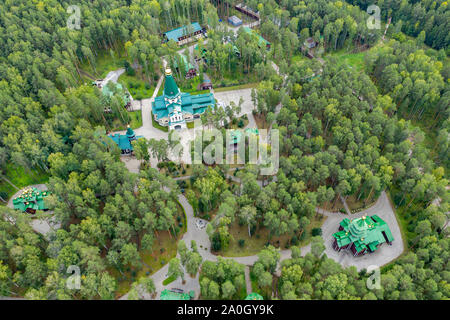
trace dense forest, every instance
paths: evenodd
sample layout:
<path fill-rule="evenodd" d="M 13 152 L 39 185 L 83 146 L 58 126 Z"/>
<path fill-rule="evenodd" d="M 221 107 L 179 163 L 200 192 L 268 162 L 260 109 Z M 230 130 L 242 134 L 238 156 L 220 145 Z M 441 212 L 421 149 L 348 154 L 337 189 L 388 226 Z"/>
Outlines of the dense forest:
<path fill-rule="evenodd" d="M 185 193 L 196 214 L 210 221 L 207 228 L 212 252 L 225 252 L 233 240 L 230 229 L 242 225 L 255 239 L 263 229 L 268 231 L 267 245 L 251 268 L 252 281 L 265 298 L 270 298 L 274 284 L 281 299 L 449 299 L 450 291 L 448 220 L 448 184 L 450 113 L 450 67 L 448 62 L 450 12 L 445 1 L 380 1 L 382 23 L 393 17 L 386 40 L 379 46 L 383 31 L 366 28 L 368 1 L 256 0 L 243 1 L 260 13 L 260 24 L 256 31 L 272 43 L 270 50 L 260 45 L 257 36 L 240 31 L 235 35 L 218 21 L 230 13 L 230 1 L 188 0 L 80 1 L 81 30 L 70 30 L 66 26 L 68 1 L 17 1 L 0 3 L 0 168 L 3 177 L 10 163 L 23 168 L 25 173 L 44 172 L 49 176 L 50 206 L 62 227 L 45 238 L 30 227 L 31 217 L 0 205 L 0 296 L 19 296 L 31 299 L 114 299 L 129 290 L 131 299 L 142 299 L 142 288 L 153 294 L 155 286 L 148 276 L 169 262 L 169 277 L 183 277 L 182 264 L 193 277 L 199 269 L 202 299 L 242 299 L 245 288 L 244 267 L 233 260 L 203 261 L 194 242 L 189 249 L 179 239 L 185 230 L 185 215 L 178 199 L 181 189 L 163 165 L 150 169 L 148 147 L 161 163 L 167 163 L 168 142 L 139 140 L 135 156 L 144 163 L 139 174 L 129 172 L 120 158 L 120 149 L 104 134 L 112 130 L 115 118 L 125 125 L 130 122 L 118 92 L 107 101 L 82 68 L 87 65 L 95 72 L 101 56 L 119 57 L 127 68 L 137 69 L 143 81 L 154 86 L 161 75 L 162 57 L 172 61 L 180 48 L 172 41 L 161 43 L 162 32 L 195 21 L 208 28 L 208 42 L 198 41 L 198 53 L 205 51 L 206 62 L 199 67 L 220 87 L 256 82 L 252 95 L 255 117 L 280 132 L 280 169 L 275 177 L 264 177 L 262 189 L 259 185 L 258 167 L 248 165 L 233 172 L 239 182 L 231 182 L 227 175 L 231 167 L 192 165 L 189 188 Z M 391 196 L 405 237 L 406 251 L 398 260 L 382 268 L 382 289 L 370 291 L 365 287 L 365 270 L 358 272 L 355 267 L 345 268 L 323 255 L 323 240 L 311 233 L 312 225 L 319 220 L 316 208 L 335 205 L 342 198 L 370 206 L 384 190 Z M 209 110 L 202 118 L 204 123 L 223 130 L 224 122 L 236 123 L 242 102 L 237 101 L 224 110 Z M 361 71 L 344 66 L 332 55 L 343 50 L 366 53 Z M 67 268 L 73 264 L 82 268 L 82 290 L 72 291 L 66 287 Z M 324 63 L 304 57 L 303 44 L 311 36 L 323 50 Z M 276 269 L 280 257 L 271 240 L 283 238 L 279 247 L 292 249 L 292 258 L 281 262 L 281 274 Z M 173 243 L 181 258 L 156 260 L 165 253 L 167 243 Z M 297 246 L 302 240 L 311 242 L 311 252 L 302 257 Z M 104 113 L 105 106 L 111 106 L 112 113 Z M 128 288 L 120 285 L 130 279 Z M 279 75 L 272 64 L 279 66 Z"/>
<path fill-rule="evenodd" d="M 428 0 L 414 1 L 416 0 L 400 1 L 391 0 L 383 1 L 352 0 L 347 2 L 357 5 L 365 11 L 369 5 L 374 4 L 379 5 L 381 18 L 384 22 L 391 18 L 396 25 L 396 30 L 401 31 L 410 36 L 417 37 L 422 33 L 425 37 L 425 43 L 436 50 L 443 49 L 448 53 L 450 42 L 450 37 L 448 33 L 450 20 L 450 10 L 448 6 L 448 2 L 443 0 L 435 1 Z"/>

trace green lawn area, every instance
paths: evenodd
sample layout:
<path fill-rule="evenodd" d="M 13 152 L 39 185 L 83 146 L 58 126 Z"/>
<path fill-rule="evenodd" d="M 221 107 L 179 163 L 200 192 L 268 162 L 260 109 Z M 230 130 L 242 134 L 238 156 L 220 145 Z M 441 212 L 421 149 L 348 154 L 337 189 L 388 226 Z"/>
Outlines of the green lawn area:
<path fill-rule="evenodd" d="M 266 245 L 269 240 L 269 230 L 264 227 L 258 230 L 249 238 L 247 225 L 240 226 L 236 221 L 230 226 L 229 231 L 232 237 L 232 239 L 226 251 L 221 251 L 220 254 L 227 257 L 235 257 L 255 255 L 261 251 Z M 301 241 L 297 245 L 301 247 L 306 245 L 309 243 L 311 236 L 311 232 L 313 228 L 319 228 L 324 222 L 326 218 L 321 215 L 317 215 L 311 222 L 306 229 L 307 236 Z M 283 250 L 291 237 L 288 235 L 283 235 L 279 237 L 273 236 L 270 242 L 273 246 L 278 247 Z M 242 248 L 239 244 L 239 240 L 242 239 L 246 242 Z"/>
<path fill-rule="evenodd" d="M 163 80 L 157 94 L 157 96 L 161 96 L 163 93 L 164 86 L 165 82 L 165 80 Z"/>
<path fill-rule="evenodd" d="M 119 77 L 119 82 L 123 84 L 127 88 L 134 100 L 140 100 L 152 97 L 155 87 L 144 81 L 139 79 L 135 76 L 130 76 L 124 73 Z"/>
<path fill-rule="evenodd" d="M 301 53 L 293 56 L 292 55 L 291 62 L 293 64 L 301 61 L 305 61 L 310 60 L 302 54 Z"/>
<path fill-rule="evenodd" d="M 167 278 L 163 281 L 163 285 L 165 286 L 171 283 L 176 280 L 176 278 L 172 276 L 171 276 Z"/>
<path fill-rule="evenodd" d="M 155 120 L 152 112 L 151 114 L 153 127 L 154 127 L 165 132 L 168 132 L 168 127 L 166 126 L 162 126 L 156 121 Z"/>
<path fill-rule="evenodd" d="M 356 53 L 352 53 L 353 46 L 349 46 L 352 48 L 350 50 L 345 47 L 339 50 L 331 52 L 325 55 L 325 58 L 332 56 L 338 59 L 338 65 L 343 66 L 341 65 L 346 65 L 351 67 L 359 72 L 365 70 L 364 58 L 367 53 L 374 50 L 379 50 L 383 45 L 382 41 L 368 50 Z"/>
<path fill-rule="evenodd" d="M 187 128 L 189 129 L 193 129 L 194 127 L 194 121 L 190 121 L 192 122 L 186 122 Z"/>
<path fill-rule="evenodd" d="M 4 176 L 12 182 L 16 186 L 19 188 L 22 188 L 29 185 L 45 183 L 48 182 L 49 176 L 47 173 L 42 170 L 33 169 L 29 170 L 29 171 L 20 166 L 9 163 L 5 165 L 5 169 Z M 8 199 L 18 191 L 10 184 L 4 180 L 0 178 L 0 192 L 4 192 L 7 199 Z"/>
<path fill-rule="evenodd" d="M 356 71 L 360 71 L 364 70 L 364 57 L 366 52 L 352 53 L 348 53 L 346 49 L 342 49 L 326 56 L 333 56 L 337 58 L 339 66 L 340 65 L 347 65 L 353 68 L 355 68 Z"/>
<path fill-rule="evenodd" d="M 81 65 L 81 69 L 98 78 L 104 78 L 107 74 L 109 72 L 123 67 L 123 62 L 128 59 L 123 54 L 123 50 L 121 47 L 120 52 L 122 54 L 118 55 L 116 51 L 112 56 L 111 51 L 101 51 L 98 55 L 95 64 L 95 71 L 86 59 Z"/>
<path fill-rule="evenodd" d="M 232 86 L 228 87 L 224 87 L 214 88 L 215 93 L 216 92 L 219 92 L 228 91 L 245 89 L 250 88 L 256 88 L 258 85 L 257 81 L 253 83 L 250 83 L 239 85 Z"/>

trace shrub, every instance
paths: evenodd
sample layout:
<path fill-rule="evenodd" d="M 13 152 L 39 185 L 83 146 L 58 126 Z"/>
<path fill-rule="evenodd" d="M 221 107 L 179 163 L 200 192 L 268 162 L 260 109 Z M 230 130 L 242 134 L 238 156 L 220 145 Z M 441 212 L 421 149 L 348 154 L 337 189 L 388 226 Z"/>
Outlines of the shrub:
<path fill-rule="evenodd" d="M 0 192 L 0 197 L 6 200 L 8 197 L 8 196 L 7 192 L 1 191 Z"/>
<path fill-rule="evenodd" d="M 221 250 L 221 246 L 220 235 L 218 232 L 215 232 L 212 237 L 211 242 L 213 251 L 219 251 Z"/>
<path fill-rule="evenodd" d="M 313 228 L 312 231 L 312 236 L 318 236 L 322 235 L 322 229 L 320 228 Z"/>
<path fill-rule="evenodd" d="M 151 90 L 151 85 L 148 83 L 145 84 L 145 89 L 149 90 L 150 88 Z"/>
<path fill-rule="evenodd" d="M 239 238 L 238 243 L 240 247 L 244 247 L 245 243 L 245 239 L 240 239 Z"/>
<path fill-rule="evenodd" d="M 130 66 L 130 68 L 129 66 L 126 70 L 127 75 L 130 76 L 135 76 L 136 73 L 134 69 Z"/>
<path fill-rule="evenodd" d="M 291 239 L 291 244 L 293 245 L 297 245 L 299 241 L 298 240 L 297 236 L 294 235 Z"/>

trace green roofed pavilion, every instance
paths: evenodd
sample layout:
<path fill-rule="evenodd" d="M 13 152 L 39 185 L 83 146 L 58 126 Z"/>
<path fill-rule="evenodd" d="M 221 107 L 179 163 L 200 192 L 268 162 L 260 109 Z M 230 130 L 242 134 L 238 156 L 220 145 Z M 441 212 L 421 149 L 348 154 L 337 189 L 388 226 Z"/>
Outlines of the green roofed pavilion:
<path fill-rule="evenodd" d="M 193 37 L 199 37 L 204 31 L 198 22 L 195 22 L 189 25 L 185 25 L 175 29 L 168 31 L 163 34 L 165 42 L 166 41 L 174 40 L 177 44 L 181 45 L 186 43 L 192 40 Z"/>
<path fill-rule="evenodd" d="M 262 296 L 260 294 L 256 293 L 253 292 L 246 296 L 245 300 L 264 300 Z"/>
<path fill-rule="evenodd" d="M 160 296 L 160 300 L 190 300 L 194 298 L 195 293 L 192 291 L 188 293 L 182 293 L 176 292 L 166 289 L 162 291 Z"/>
<path fill-rule="evenodd" d="M 46 197 L 52 193 L 49 191 L 41 191 L 33 187 L 29 187 L 24 189 L 20 195 L 13 200 L 13 204 L 14 208 L 23 212 L 27 212 L 33 214 L 38 210 L 48 210 L 48 207 L 45 201 Z"/>
<path fill-rule="evenodd" d="M 346 218 L 340 222 L 339 231 L 333 234 L 334 240 L 333 246 L 335 250 L 339 251 L 343 249 L 350 249 L 355 257 L 357 256 L 376 251 L 380 245 L 386 242 L 390 244 L 394 239 L 390 230 L 386 222 L 376 215 L 370 216 L 371 217 L 365 216 L 351 220 Z"/>
<path fill-rule="evenodd" d="M 112 134 L 108 135 L 118 146 L 120 149 L 122 154 L 131 154 L 133 150 L 132 141 L 142 138 L 142 136 L 136 136 L 133 130 L 132 130 L 129 125 L 125 134 L 118 134 L 120 133 Z"/>

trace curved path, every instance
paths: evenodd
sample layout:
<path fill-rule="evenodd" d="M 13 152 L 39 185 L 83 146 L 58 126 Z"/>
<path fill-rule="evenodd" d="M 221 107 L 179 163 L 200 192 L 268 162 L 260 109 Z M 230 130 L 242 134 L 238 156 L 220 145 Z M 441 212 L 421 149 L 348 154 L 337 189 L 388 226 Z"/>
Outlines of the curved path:
<path fill-rule="evenodd" d="M 350 216 L 352 219 L 367 215 L 377 214 L 388 224 L 395 239 L 391 246 L 385 244 L 375 252 L 356 258 L 351 255 L 350 251 L 345 250 L 340 252 L 335 251 L 332 247 L 332 234 L 336 232 L 340 221 L 344 218 L 349 216 L 338 212 L 330 212 L 317 207 L 317 212 L 327 217 L 322 227 L 326 255 L 339 263 L 344 267 L 355 266 L 358 271 L 373 265 L 381 266 L 386 264 L 396 258 L 402 253 L 404 249 L 400 231 L 395 215 L 389 200 L 385 192 L 383 192 L 375 204 L 371 207 L 360 212 Z M 196 226 L 196 219 L 192 207 L 189 203 L 184 195 L 179 195 L 178 198 L 186 213 L 187 223 L 187 230 L 182 238 L 189 248 L 191 240 L 196 240 L 199 252 L 204 260 L 216 261 L 218 256 L 214 255 L 210 252 L 210 243 L 208 235 L 206 233 L 206 228 L 200 229 Z M 180 279 L 178 279 L 167 286 L 163 286 L 163 281 L 167 278 L 168 264 L 167 264 L 151 276 L 154 281 L 157 294 L 155 299 L 159 299 L 161 291 L 165 289 L 180 288 L 187 292 L 194 290 L 197 298 L 200 292 L 199 275 L 192 279 L 188 274 L 185 278 L 186 282 L 184 285 Z M 247 266 L 253 265 L 258 259 L 257 255 L 241 257 L 222 257 L 225 259 L 233 259 L 238 262 Z M 291 257 L 291 249 L 280 250 L 280 262 Z M 310 244 L 301 248 L 301 253 L 303 257 L 310 252 L 311 246 Z M 120 298 L 121 299 L 128 299 L 128 293 Z M 144 299 L 151 299 L 150 295 L 146 294 Z"/>
<path fill-rule="evenodd" d="M 344 267 L 354 266 L 359 270 L 375 265 L 381 266 L 395 259 L 403 252 L 404 248 L 399 226 L 387 195 L 384 191 L 373 206 L 358 213 L 349 215 L 326 211 L 317 207 L 317 212 L 327 217 L 322 227 L 322 234 L 325 246 L 325 254 L 339 263 Z M 340 221 L 345 217 L 356 218 L 366 215 L 372 215 L 376 214 L 388 223 L 395 240 L 390 248 L 386 244 L 373 253 L 357 258 L 353 257 L 349 251 L 336 252 L 332 247 L 332 234 L 336 232 Z M 195 240 L 199 251 L 204 260 L 216 261 L 218 257 L 210 252 L 210 242 L 205 228 L 199 229 L 195 222 L 200 219 L 194 217 L 193 209 L 187 200 L 183 195 L 179 195 L 179 201 L 186 213 L 187 221 L 187 230 L 182 238 L 189 248 L 191 240 Z M 168 133 L 153 127 L 151 116 L 151 103 L 156 96 L 163 81 L 164 76 L 160 77 L 152 97 L 141 101 L 143 126 L 135 130 L 136 134 L 147 138 L 168 139 Z M 185 285 L 179 278 L 166 287 L 161 283 L 167 278 L 168 264 L 167 264 L 151 276 L 156 286 L 156 299 L 159 299 L 162 289 L 181 288 L 187 292 L 194 289 L 197 298 L 200 291 L 199 275 L 193 278 L 186 274 Z M 251 96 L 251 89 L 218 93 L 214 93 L 219 101 L 239 101 L 240 96 L 244 98 L 241 114 L 250 114 L 249 121 L 255 126 L 252 113 Z M 223 257 L 227 259 L 232 259 L 247 266 L 253 265 L 258 259 L 257 255 L 242 257 Z M 291 258 L 291 249 L 280 251 L 280 261 Z M 129 162 L 127 166 L 133 172 L 138 171 L 138 162 Z M 312 246 L 306 245 L 300 249 L 303 256 L 309 252 Z M 226 175 L 234 181 L 240 182 L 240 178 L 230 175 Z M 275 114 L 280 113 L 281 103 L 276 107 Z M 279 74 L 279 67 L 271 61 L 273 67 Z M 151 158 L 152 166 L 156 166 L 156 159 Z M 189 176 L 175 178 L 175 180 L 188 179 Z M 119 299 L 127 299 L 129 294 L 126 294 Z M 187 49 L 192 52 L 194 44 Z M 168 63 L 163 59 L 164 68 Z M 143 298 L 152 299 L 148 294 Z M 262 187 L 262 181 L 257 182 Z M 344 200 L 347 212 L 349 211 Z"/>

